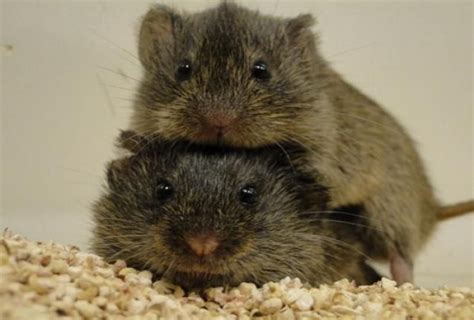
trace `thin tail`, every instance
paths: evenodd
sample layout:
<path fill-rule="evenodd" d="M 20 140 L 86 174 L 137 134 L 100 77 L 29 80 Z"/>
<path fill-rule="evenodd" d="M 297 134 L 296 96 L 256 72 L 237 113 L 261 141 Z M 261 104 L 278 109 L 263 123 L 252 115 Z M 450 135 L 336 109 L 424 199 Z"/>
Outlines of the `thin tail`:
<path fill-rule="evenodd" d="M 450 205 L 443 206 L 440 208 L 439 215 L 439 220 L 445 220 L 462 215 L 463 215 L 470 212 L 474 212 L 474 200 L 470 200 L 468 201 L 462 202 Z"/>

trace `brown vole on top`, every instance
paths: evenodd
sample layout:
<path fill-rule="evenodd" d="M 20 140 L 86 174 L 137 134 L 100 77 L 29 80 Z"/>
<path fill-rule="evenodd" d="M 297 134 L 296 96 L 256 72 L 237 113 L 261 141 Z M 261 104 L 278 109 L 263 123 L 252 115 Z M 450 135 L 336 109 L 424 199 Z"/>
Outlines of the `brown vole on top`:
<path fill-rule="evenodd" d="M 145 71 L 137 96 L 131 123 L 132 129 L 146 136 L 158 135 L 167 139 L 185 139 L 189 141 L 241 147 L 258 147 L 286 142 L 295 143 L 305 148 L 306 154 L 295 157 L 293 165 L 320 173 L 330 190 L 331 208 L 357 206 L 366 216 L 376 231 L 368 233 L 366 244 L 378 258 L 389 259 L 395 279 L 399 282 L 412 280 L 412 259 L 434 230 L 440 206 L 434 195 L 420 158 L 411 139 L 401 125 L 375 102 L 352 86 L 336 73 L 320 54 L 315 36 L 311 30 L 313 19 L 309 14 L 287 19 L 264 15 L 225 1 L 217 7 L 193 14 L 178 13 L 165 6 L 153 6 L 143 19 L 139 37 L 139 57 Z M 474 206 L 471 201 L 466 208 L 471 210 Z"/>
<path fill-rule="evenodd" d="M 324 214 L 327 200 L 327 191 L 315 178 L 293 169 L 283 151 L 277 147 L 252 150 L 232 150 L 223 148 L 194 146 L 184 142 L 140 142 L 139 148 L 130 145 L 133 141 L 128 139 L 121 145 L 132 150 L 133 155 L 110 162 L 107 171 L 107 189 L 94 207 L 95 226 L 93 244 L 94 250 L 108 260 L 123 259 L 130 265 L 139 268 L 147 268 L 155 273 L 187 288 L 199 288 L 213 286 L 236 285 L 244 281 L 260 284 L 270 281 L 276 281 L 287 276 L 296 277 L 315 285 L 348 277 L 363 285 L 378 280 L 378 275 L 364 263 L 363 249 L 350 225 L 335 223 Z"/>

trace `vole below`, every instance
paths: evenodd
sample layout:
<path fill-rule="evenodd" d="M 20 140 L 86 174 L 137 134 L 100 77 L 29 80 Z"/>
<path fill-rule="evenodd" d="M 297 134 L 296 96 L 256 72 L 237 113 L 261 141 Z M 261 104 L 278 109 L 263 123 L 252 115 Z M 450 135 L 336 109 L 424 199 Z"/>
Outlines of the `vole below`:
<path fill-rule="evenodd" d="M 184 139 L 192 142 L 251 148 L 292 142 L 305 148 L 305 153 L 290 156 L 294 166 L 320 175 L 329 189 L 330 209 L 356 207 L 365 215 L 372 228 L 366 233 L 366 245 L 377 258 L 389 259 L 394 277 L 399 283 L 412 280 L 412 259 L 432 233 L 437 222 L 440 208 L 413 142 L 402 126 L 387 112 L 374 101 L 345 81 L 320 54 L 316 38 L 310 28 L 313 24 L 312 15 L 302 15 L 295 18 L 282 18 L 265 15 L 225 1 L 214 8 L 193 14 L 179 13 L 165 6 L 153 6 L 144 18 L 140 30 L 138 47 L 140 60 L 145 70 L 135 102 L 131 128 L 144 136 L 159 136 L 166 139 Z M 472 201 L 467 204 L 466 210 L 472 210 L 474 205 Z"/>
<path fill-rule="evenodd" d="M 270 281 L 276 281 L 287 276 L 296 277 L 313 285 L 330 282 L 343 278 L 353 279 L 362 285 L 379 280 L 376 272 L 366 265 L 362 246 L 349 225 L 340 224 L 326 216 L 327 189 L 319 185 L 317 179 L 293 168 L 284 152 L 279 147 L 250 150 L 232 150 L 224 148 L 194 146 L 184 142 L 151 142 L 126 132 L 122 135 L 121 146 L 132 151 L 132 155 L 110 162 L 107 171 L 107 189 L 93 208 L 95 223 L 93 249 L 108 260 L 123 259 L 131 266 L 148 269 L 186 288 L 200 288 L 214 286 L 236 285 L 244 281 L 260 284 Z"/>

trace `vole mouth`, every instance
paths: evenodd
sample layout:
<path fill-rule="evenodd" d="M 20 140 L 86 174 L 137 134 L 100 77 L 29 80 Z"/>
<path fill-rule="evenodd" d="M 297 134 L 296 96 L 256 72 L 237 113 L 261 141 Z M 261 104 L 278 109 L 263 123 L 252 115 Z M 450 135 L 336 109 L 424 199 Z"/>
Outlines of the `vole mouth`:
<path fill-rule="evenodd" d="M 223 275 L 221 274 L 212 272 L 208 272 L 188 271 L 177 271 L 176 274 L 179 275 L 185 276 L 190 278 L 199 279 L 209 279 L 213 277 L 218 277 Z"/>
<path fill-rule="evenodd" d="M 183 287 L 187 289 L 199 289 L 206 288 L 214 286 L 221 286 L 225 285 L 229 283 L 229 277 L 224 274 L 213 273 L 209 272 L 195 272 L 179 271 L 175 271 L 170 275 L 168 277 L 170 281 Z"/>
<path fill-rule="evenodd" d="M 183 263 L 176 263 L 174 268 L 170 269 L 168 273 L 165 276 L 172 282 L 187 288 L 203 288 L 213 286 L 221 286 L 227 284 L 232 277 L 221 263 L 225 263 L 224 261 L 218 262 L 214 261 L 214 263 L 205 258 L 192 261 L 180 261 Z"/>
<path fill-rule="evenodd" d="M 181 266 L 175 269 L 177 272 L 189 274 L 198 274 L 196 275 L 202 274 L 217 275 L 222 273 L 218 272 L 218 268 L 210 266 L 209 264 L 205 263 L 201 264 L 197 263 L 192 263 L 194 264 L 189 264 L 185 266 Z"/>
<path fill-rule="evenodd" d="M 222 146 L 243 147 L 251 147 L 249 148 L 257 147 L 268 144 L 272 144 L 268 141 L 263 141 L 260 136 L 250 136 L 247 134 L 245 139 L 243 139 L 242 133 L 235 129 L 230 129 L 226 131 L 215 131 L 201 130 L 194 132 L 190 134 L 186 138 L 196 142 L 200 144 L 207 145 L 218 145 Z M 250 139 L 247 137 L 251 137 Z"/>
<path fill-rule="evenodd" d="M 251 281 L 253 278 L 251 274 L 246 274 L 245 270 L 239 269 L 238 257 L 234 256 L 230 257 L 188 257 L 186 258 L 181 256 L 173 261 L 172 265 L 165 269 L 166 271 L 162 276 L 171 282 L 179 285 L 187 289 L 199 289 L 217 286 L 222 286 L 235 285 L 244 280 Z"/>
<path fill-rule="evenodd" d="M 203 130 L 196 134 L 194 135 L 193 139 L 202 143 L 208 144 L 227 144 L 227 143 L 229 139 L 228 139 L 232 134 L 227 132 L 219 131 L 215 131 Z"/>

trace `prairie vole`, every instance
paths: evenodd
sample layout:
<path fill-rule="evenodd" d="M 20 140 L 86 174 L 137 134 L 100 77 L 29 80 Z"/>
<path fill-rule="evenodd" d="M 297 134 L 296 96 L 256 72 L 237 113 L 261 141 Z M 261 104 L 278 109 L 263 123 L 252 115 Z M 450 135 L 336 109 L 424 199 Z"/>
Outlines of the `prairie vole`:
<path fill-rule="evenodd" d="M 94 207 L 95 226 L 93 244 L 94 250 L 108 260 L 125 259 L 129 265 L 139 268 L 147 268 L 156 274 L 187 288 L 234 285 L 244 281 L 260 284 L 270 281 L 276 281 L 287 276 L 296 277 L 313 285 L 348 278 L 364 284 L 378 280 L 378 275 L 366 264 L 362 246 L 351 226 L 333 221 L 325 212 L 327 201 L 327 189 L 320 185 L 314 175 L 308 175 L 293 168 L 284 152 L 278 148 L 267 148 L 251 150 L 239 150 L 191 145 L 184 142 L 162 142 L 141 140 L 139 149 L 132 145 L 138 138 L 125 132 L 121 144 L 132 151 L 132 155 L 110 162 L 107 171 L 107 188 Z"/>
<path fill-rule="evenodd" d="M 376 257 L 389 260 L 395 278 L 399 283 L 412 280 L 412 259 L 432 233 L 438 219 L 440 208 L 413 142 L 403 127 L 382 107 L 343 79 L 320 54 L 316 35 L 310 30 L 314 20 L 310 15 L 301 15 L 295 18 L 281 18 L 262 14 L 225 1 L 216 7 L 192 14 L 179 13 L 165 6 L 153 6 L 145 16 L 140 29 L 138 48 L 140 60 L 145 70 L 136 98 L 131 124 L 131 128 L 144 136 L 159 136 L 169 140 L 184 139 L 192 142 L 238 147 L 257 148 L 268 145 L 294 143 L 304 148 L 305 152 L 291 156 L 296 167 L 320 176 L 329 191 L 329 208 L 359 206 L 371 225 L 373 231 L 364 233 L 366 245 Z"/>

